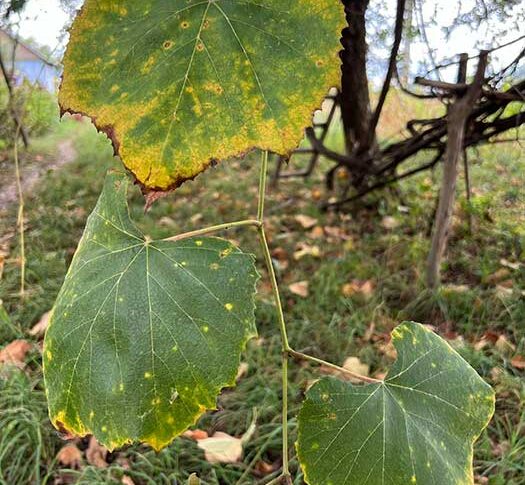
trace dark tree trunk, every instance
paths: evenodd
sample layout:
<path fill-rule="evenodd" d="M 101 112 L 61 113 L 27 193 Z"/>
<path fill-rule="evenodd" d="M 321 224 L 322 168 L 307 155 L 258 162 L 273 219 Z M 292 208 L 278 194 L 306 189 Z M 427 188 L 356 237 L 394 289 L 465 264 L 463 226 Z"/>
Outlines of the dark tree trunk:
<path fill-rule="evenodd" d="M 342 116 L 347 152 L 357 154 L 366 152 L 375 141 L 375 135 L 370 140 L 370 124 L 372 116 L 371 111 L 366 61 L 367 57 L 366 26 L 365 14 L 370 0 L 341 0 L 345 7 L 345 12 L 348 25 L 343 31 L 341 41 L 344 48 L 341 52 L 342 68 L 342 81 L 341 100 Z"/>

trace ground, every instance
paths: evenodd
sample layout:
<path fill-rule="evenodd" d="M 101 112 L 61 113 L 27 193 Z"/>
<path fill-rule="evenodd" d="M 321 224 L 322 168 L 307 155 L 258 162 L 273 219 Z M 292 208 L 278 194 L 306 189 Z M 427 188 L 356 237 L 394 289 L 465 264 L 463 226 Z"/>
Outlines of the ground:
<path fill-rule="evenodd" d="M 270 190 L 267 203 L 269 238 L 282 292 L 292 346 L 340 365 L 351 356 L 369 367 L 371 376 L 383 376 L 393 358 L 389 333 L 402 320 L 415 320 L 429 325 L 452 344 L 498 392 L 495 418 L 475 446 L 474 464 L 477 484 L 525 485 L 525 388 L 523 358 L 525 349 L 525 156 L 516 142 L 471 151 L 473 198 L 470 205 L 460 196 L 441 290 L 433 295 L 424 289 L 424 264 L 429 245 L 428 234 L 440 172 L 429 172 L 400 185 L 400 197 L 384 192 L 338 214 L 319 212 L 318 199 L 325 197 L 320 170 L 310 181 L 284 181 Z M 119 483 L 152 484 L 173 484 L 196 471 L 205 484 L 252 484 L 274 477 L 280 466 L 280 341 L 273 303 L 255 235 L 249 230 L 230 231 L 227 236 L 258 257 L 261 279 L 257 300 L 258 339 L 251 342 L 243 357 L 245 371 L 235 388 L 222 392 L 217 410 L 202 417 L 196 428 L 210 433 L 221 431 L 241 437 L 257 414 L 256 427 L 239 464 L 221 465 L 208 463 L 192 438 L 178 438 L 160 454 L 139 445 L 116 451 L 97 461 L 89 452 L 87 438 L 76 444 L 83 452 L 76 470 L 69 470 L 55 458 L 64 443 L 48 422 L 41 367 L 41 338 L 28 332 L 53 305 L 87 218 L 96 201 L 106 168 L 119 165 L 105 136 L 97 134 L 88 123 L 69 119 L 46 137 L 35 141 L 29 153 L 23 154 L 22 164 L 52 167 L 25 189 L 26 292 L 20 297 L 20 240 L 16 233 L 17 203 L 0 208 L 0 247 L 5 267 L 0 282 L 0 297 L 9 317 L 0 328 L 0 348 L 18 337 L 32 343 L 23 369 L 1 368 L 0 381 L 0 483 Z M 259 153 L 253 153 L 244 160 L 222 163 L 155 204 L 146 215 L 143 211 L 144 200 L 137 188 L 131 194 L 132 213 L 144 231 L 153 237 L 164 237 L 216 223 L 255 216 Z M 290 443 L 296 439 L 296 415 L 305 390 L 321 369 L 297 361 L 290 366 Z M 303 483 L 292 446 L 292 468 L 296 484 Z M 1 192 L 11 191 L 12 178 L 5 176 L 0 182 Z M 65 145 L 69 159 L 63 165 Z M 337 133 L 330 142 L 338 144 Z"/>

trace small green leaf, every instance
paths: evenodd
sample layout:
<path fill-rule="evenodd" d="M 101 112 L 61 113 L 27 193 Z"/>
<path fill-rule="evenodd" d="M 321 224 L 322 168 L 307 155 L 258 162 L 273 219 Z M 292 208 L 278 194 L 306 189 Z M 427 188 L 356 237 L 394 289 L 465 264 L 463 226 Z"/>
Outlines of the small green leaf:
<path fill-rule="evenodd" d="M 466 362 L 441 338 L 418 323 L 405 323 L 394 330 L 392 338 L 399 355 L 384 383 L 356 386 L 331 378 L 323 378 L 311 388 L 299 415 L 299 435 L 297 447 L 306 482 L 312 485 L 411 485 L 450 485 L 473 484 L 472 456 L 474 442 L 488 423 L 494 411 L 494 392 Z"/>
<path fill-rule="evenodd" d="M 64 75 L 60 93 L 60 103 L 64 111 L 77 112 L 91 116 L 98 127 L 109 135 L 124 163 L 147 190 L 168 190 L 197 175 L 214 161 L 240 155 L 255 147 L 286 155 L 298 145 L 315 109 L 319 108 L 330 87 L 340 85 L 339 41 L 345 22 L 342 2 L 335 0 L 119 0 L 87 0 L 74 23 L 64 63 Z"/>
<path fill-rule="evenodd" d="M 207 409 L 215 408 L 216 398 L 222 387 L 234 385 L 241 352 L 248 340 L 256 334 L 254 319 L 254 298 L 257 275 L 252 256 L 244 254 L 225 240 L 214 238 L 189 239 L 176 242 L 152 241 L 137 229 L 129 217 L 126 196 L 128 181 L 123 175 L 109 174 L 96 208 L 88 219 L 86 228 L 54 308 L 44 347 L 44 369 L 51 420 L 59 430 L 81 436 L 91 433 L 110 449 L 135 441 L 144 441 L 159 450 L 189 426 Z"/>

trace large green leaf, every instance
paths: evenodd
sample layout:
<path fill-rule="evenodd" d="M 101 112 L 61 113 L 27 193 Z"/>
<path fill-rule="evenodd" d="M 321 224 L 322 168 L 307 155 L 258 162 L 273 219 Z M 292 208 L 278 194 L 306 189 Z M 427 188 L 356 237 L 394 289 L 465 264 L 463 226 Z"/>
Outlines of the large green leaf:
<path fill-rule="evenodd" d="M 76 435 L 93 434 L 110 449 L 132 441 L 143 441 L 159 449 L 192 424 L 207 409 L 214 408 L 217 395 L 222 387 L 234 384 L 242 350 L 248 339 L 256 334 L 254 319 L 254 297 L 257 275 L 252 256 L 244 254 L 225 240 L 214 238 L 189 239 L 177 242 L 153 241 L 142 235 L 129 218 L 126 197 L 128 182 L 122 175 L 109 174 L 99 202 L 88 220 L 86 228 L 56 303 L 45 340 L 44 369 L 51 420 L 58 429 Z"/>
<path fill-rule="evenodd" d="M 300 142 L 303 130 L 330 87 L 339 85 L 340 71 L 338 56 L 340 34 L 344 24 L 343 4 L 337 0 L 88 0 L 74 23 L 64 63 L 64 75 L 60 93 L 62 110 L 83 113 L 92 117 L 99 128 L 107 132 L 124 163 L 147 189 L 164 190 L 175 187 L 203 171 L 211 162 L 242 154 L 256 146 L 286 155 Z"/>
<path fill-rule="evenodd" d="M 479 376 L 444 340 L 421 325 L 414 323 L 404 323 L 391 334 L 399 356 L 384 383 L 356 386 L 331 378 L 323 378 L 311 388 L 299 416 L 299 435 L 297 447 L 307 483 L 314 485 L 411 485 L 460 485 L 473 483 L 472 459 L 473 443 L 487 424 L 494 411 L 494 392 Z"/>

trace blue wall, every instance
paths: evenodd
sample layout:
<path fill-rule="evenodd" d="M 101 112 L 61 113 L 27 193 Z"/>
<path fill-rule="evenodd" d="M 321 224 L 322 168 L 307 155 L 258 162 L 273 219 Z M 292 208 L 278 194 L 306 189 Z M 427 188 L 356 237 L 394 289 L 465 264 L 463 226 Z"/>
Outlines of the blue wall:
<path fill-rule="evenodd" d="M 55 92 L 57 87 L 57 83 L 59 72 L 57 68 L 49 65 L 39 60 L 33 60 L 29 61 L 15 61 L 15 74 L 18 83 L 22 82 L 24 79 L 33 84 L 37 84 L 51 92 Z"/>

